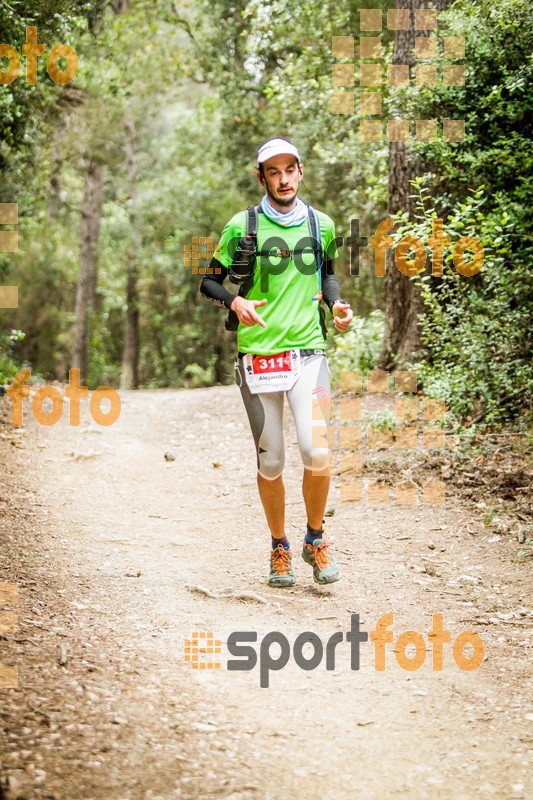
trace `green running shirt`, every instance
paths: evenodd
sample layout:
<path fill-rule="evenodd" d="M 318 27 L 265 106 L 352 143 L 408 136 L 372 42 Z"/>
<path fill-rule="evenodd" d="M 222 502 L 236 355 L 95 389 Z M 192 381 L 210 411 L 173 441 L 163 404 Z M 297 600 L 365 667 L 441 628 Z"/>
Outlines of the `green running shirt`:
<path fill-rule="evenodd" d="M 310 234 L 307 219 L 299 226 L 285 227 L 272 221 L 264 213 L 258 213 L 258 249 L 262 251 L 274 247 L 291 250 L 290 260 L 263 256 L 257 257 L 253 285 L 247 295 L 248 300 L 267 300 L 266 305 L 256 310 L 266 324 L 265 328 L 257 324 L 251 327 L 239 323 L 237 335 L 238 350 L 245 353 L 272 355 L 292 348 L 309 349 L 323 349 L 324 343 L 318 308 L 319 302 L 311 299 L 319 290 L 318 277 L 313 253 L 310 247 Z M 246 212 L 242 211 L 233 216 L 224 229 L 214 255 L 227 269 L 231 264 L 238 240 L 246 234 Z M 335 238 L 335 228 L 333 220 L 323 212 L 317 212 L 320 226 L 323 252 L 334 258 L 336 254 L 335 246 L 329 247 Z M 298 249 L 305 247 L 310 248 L 302 255 L 296 255 L 300 270 L 295 265 L 293 251 L 302 238 L 306 240 L 298 245 Z M 276 237 L 277 243 L 267 242 L 271 237 Z M 277 265 L 286 262 L 285 269 L 281 270 Z"/>

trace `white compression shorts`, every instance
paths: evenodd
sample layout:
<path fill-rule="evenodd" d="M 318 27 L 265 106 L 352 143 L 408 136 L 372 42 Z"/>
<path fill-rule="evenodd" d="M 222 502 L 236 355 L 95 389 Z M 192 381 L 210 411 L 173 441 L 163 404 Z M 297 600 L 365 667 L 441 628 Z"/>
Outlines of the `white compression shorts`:
<path fill-rule="evenodd" d="M 284 468 L 285 450 L 283 428 L 284 398 L 286 394 L 295 424 L 299 449 L 304 467 L 315 472 L 325 470 L 329 464 L 328 435 L 325 439 L 318 430 L 313 437 L 313 428 L 327 426 L 326 435 L 329 431 L 331 399 L 330 374 L 324 351 L 317 350 L 308 355 L 301 355 L 301 372 L 291 390 L 256 394 L 251 393 L 246 383 L 242 358 L 235 360 L 235 380 L 240 389 L 254 439 L 256 450 L 258 472 L 265 478 L 272 480 L 280 476 Z"/>

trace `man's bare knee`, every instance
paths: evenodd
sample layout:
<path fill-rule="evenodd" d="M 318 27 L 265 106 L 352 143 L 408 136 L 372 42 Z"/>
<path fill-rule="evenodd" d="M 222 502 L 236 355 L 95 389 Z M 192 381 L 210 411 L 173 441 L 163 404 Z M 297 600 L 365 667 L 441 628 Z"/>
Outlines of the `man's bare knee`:
<path fill-rule="evenodd" d="M 282 471 L 278 472 L 278 474 L 270 475 L 271 474 L 266 474 L 262 470 L 258 470 L 258 477 L 262 478 L 271 482 L 272 481 L 276 480 L 282 476 Z"/>

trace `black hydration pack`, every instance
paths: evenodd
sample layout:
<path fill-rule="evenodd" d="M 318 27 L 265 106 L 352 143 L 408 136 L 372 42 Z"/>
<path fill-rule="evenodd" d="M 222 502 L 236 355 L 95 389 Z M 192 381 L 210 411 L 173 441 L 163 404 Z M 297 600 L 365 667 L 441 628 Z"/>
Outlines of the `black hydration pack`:
<path fill-rule="evenodd" d="M 251 205 L 246 210 L 246 237 L 251 237 L 255 243 L 255 250 L 254 267 L 240 285 L 238 296 L 246 297 L 253 285 L 254 279 L 256 256 L 269 255 L 267 251 L 258 250 L 258 243 L 257 239 L 259 206 Z M 322 249 L 320 227 L 317 213 L 313 207 L 308 204 L 308 224 L 310 236 L 313 242 L 313 247 L 319 278 L 319 286 L 321 286 L 322 254 Z M 229 309 L 225 324 L 226 330 L 237 331 L 239 323 L 238 316 L 233 310 Z M 323 332 L 325 328 L 324 313 L 319 301 L 319 306 L 321 325 Z M 281 256 L 290 254 L 282 250 Z M 301 249 L 300 253 L 305 252 Z"/>

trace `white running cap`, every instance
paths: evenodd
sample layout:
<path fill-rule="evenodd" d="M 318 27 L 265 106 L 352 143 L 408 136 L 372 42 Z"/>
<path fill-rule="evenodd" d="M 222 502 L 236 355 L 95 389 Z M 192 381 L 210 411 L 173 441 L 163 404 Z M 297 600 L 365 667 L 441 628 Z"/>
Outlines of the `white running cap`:
<path fill-rule="evenodd" d="M 294 155 L 300 162 L 300 156 L 298 150 L 293 144 L 282 138 L 274 138 L 264 143 L 259 149 L 257 156 L 257 160 L 258 164 L 261 164 L 273 157 L 279 155 Z"/>

